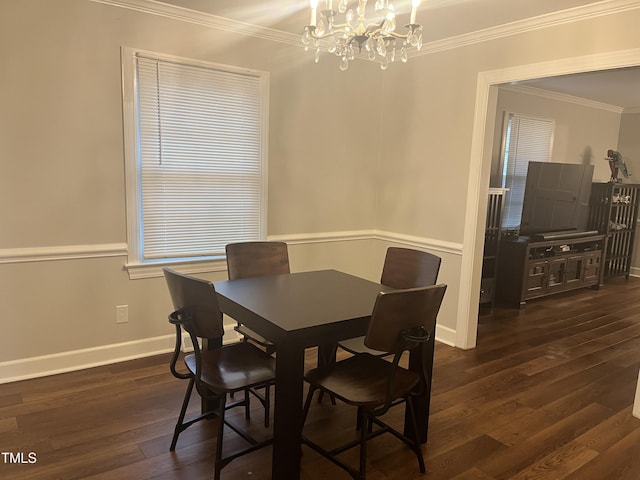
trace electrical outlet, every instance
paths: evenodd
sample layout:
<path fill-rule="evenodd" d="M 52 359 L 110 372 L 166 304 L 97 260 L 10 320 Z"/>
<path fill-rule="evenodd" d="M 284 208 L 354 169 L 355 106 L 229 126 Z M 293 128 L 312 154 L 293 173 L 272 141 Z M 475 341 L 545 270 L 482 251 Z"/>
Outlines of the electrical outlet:
<path fill-rule="evenodd" d="M 128 323 L 128 305 L 118 305 L 120 306 L 116 306 L 116 322 L 117 324 L 124 323 Z"/>

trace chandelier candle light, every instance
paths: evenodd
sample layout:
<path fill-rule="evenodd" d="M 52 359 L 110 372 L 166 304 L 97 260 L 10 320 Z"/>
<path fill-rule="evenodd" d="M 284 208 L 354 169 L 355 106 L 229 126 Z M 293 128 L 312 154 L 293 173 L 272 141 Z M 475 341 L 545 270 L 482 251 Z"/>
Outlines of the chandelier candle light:
<path fill-rule="evenodd" d="M 422 44 L 422 26 L 416 23 L 416 12 L 421 0 L 413 0 L 409 24 L 405 26 L 407 32 L 403 34 L 396 32 L 396 13 L 392 0 L 375 0 L 375 8 L 376 20 L 369 21 L 366 17 L 367 0 L 358 0 L 356 9 L 348 8 L 348 0 L 336 0 L 337 12 L 333 8 L 334 0 L 324 0 L 325 9 L 318 12 L 319 0 L 310 0 L 311 13 L 309 25 L 305 29 L 302 40 L 306 50 L 315 48 L 315 62 L 319 62 L 321 42 L 324 47 L 326 40 L 326 50 L 340 58 L 340 70 L 346 70 L 356 55 L 365 51 L 369 60 L 378 61 L 382 69 L 387 70 L 389 63 L 399 58 L 402 62 L 408 61 L 407 49 L 413 47 L 420 51 Z M 337 23 L 337 13 L 344 14 L 344 23 Z"/>

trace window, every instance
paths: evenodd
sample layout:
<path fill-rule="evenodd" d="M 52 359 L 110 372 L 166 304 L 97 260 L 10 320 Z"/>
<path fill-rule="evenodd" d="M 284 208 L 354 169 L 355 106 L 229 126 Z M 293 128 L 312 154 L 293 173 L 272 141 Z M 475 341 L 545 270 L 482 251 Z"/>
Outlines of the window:
<path fill-rule="evenodd" d="M 503 218 L 503 228 L 517 228 L 521 222 L 521 218 L 528 165 L 530 161 L 543 162 L 550 161 L 552 146 L 554 126 L 554 120 L 530 117 L 506 112 L 503 140 L 502 171 L 502 187 L 509 189 L 505 196 L 505 204 Z"/>
<path fill-rule="evenodd" d="M 266 203 L 266 140 L 268 75 L 262 72 L 249 71 L 124 49 L 123 64 L 129 241 L 129 267 L 192 261 L 222 258 L 226 243 L 264 239 Z"/>

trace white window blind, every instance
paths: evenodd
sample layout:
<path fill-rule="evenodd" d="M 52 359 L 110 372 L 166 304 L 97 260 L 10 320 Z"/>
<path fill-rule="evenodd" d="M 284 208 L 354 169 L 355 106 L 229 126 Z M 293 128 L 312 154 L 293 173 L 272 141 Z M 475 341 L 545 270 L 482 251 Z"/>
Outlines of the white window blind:
<path fill-rule="evenodd" d="M 232 71 L 162 59 L 138 53 L 135 58 L 137 89 L 139 216 L 139 239 L 140 261 L 156 261 L 160 259 L 189 259 L 223 255 L 226 243 L 260 239 L 263 235 L 262 218 L 264 186 L 263 173 L 264 137 L 263 92 L 260 74 Z"/>
<path fill-rule="evenodd" d="M 554 122 L 550 119 L 543 119 L 509 113 L 506 116 L 502 167 L 502 187 L 509 189 L 505 196 L 505 204 L 503 218 L 503 228 L 515 228 L 520 225 L 523 205 L 528 165 L 530 161 L 543 162 L 550 162 L 554 127 Z"/>

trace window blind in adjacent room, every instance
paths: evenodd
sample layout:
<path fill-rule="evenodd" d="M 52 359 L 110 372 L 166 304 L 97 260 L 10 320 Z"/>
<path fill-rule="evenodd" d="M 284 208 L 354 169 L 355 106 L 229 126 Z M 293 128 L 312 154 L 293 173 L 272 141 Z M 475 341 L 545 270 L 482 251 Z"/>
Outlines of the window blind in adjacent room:
<path fill-rule="evenodd" d="M 505 197 L 505 203 L 503 221 L 503 228 L 515 228 L 520 225 L 525 189 L 528 165 L 530 161 L 541 162 L 550 162 L 554 127 L 554 121 L 550 119 L 545 119 L 507 113 L 506 117 L 502 166 L 502 187 L 509 189 Z"/>

